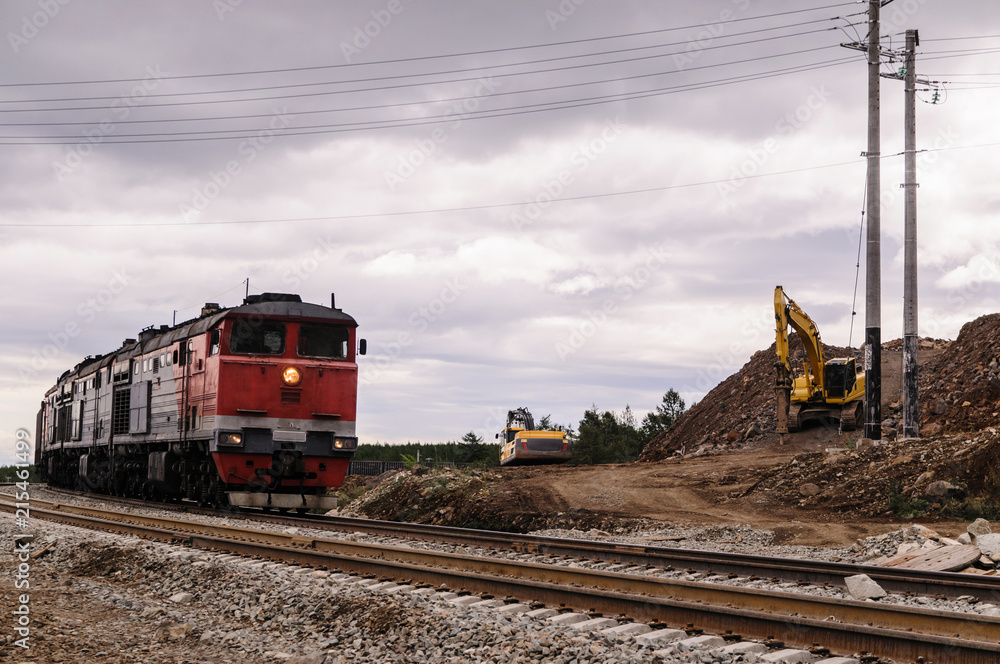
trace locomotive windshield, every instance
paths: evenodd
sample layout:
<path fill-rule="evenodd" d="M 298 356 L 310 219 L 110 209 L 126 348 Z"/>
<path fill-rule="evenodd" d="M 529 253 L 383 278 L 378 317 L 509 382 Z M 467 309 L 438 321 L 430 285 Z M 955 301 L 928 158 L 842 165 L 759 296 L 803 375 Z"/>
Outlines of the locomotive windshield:
<path fill-rule="evenodd" d="M 307 357 L 317 357 L 335 359 L 346 359 L 348 354 L 349 329 L 345 326 L 325 324 L 303 323 L 300 327 L 297 348 L 297 355 Z"/>
<path fill-rule="evenodd" d="M 279 355 L 284 353 L 286 329 L 284 324 L 278 322 L 241 319 L 235 319 L 229 342 L 229 349 L 232 354 L 270 354 Z"/>

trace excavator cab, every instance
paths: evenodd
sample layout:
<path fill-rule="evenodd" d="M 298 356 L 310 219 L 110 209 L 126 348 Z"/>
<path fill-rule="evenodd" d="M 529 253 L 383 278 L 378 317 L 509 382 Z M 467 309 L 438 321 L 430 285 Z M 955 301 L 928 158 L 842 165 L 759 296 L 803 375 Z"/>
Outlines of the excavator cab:
<path fill-rule="evenodd" d="M 835 399 L 842 399 L 854 391 L 857 380 L 856 360 L 852 358 L 836 358 L 826 362 L 824 369 L 824 383 L 828 398 Z"/>

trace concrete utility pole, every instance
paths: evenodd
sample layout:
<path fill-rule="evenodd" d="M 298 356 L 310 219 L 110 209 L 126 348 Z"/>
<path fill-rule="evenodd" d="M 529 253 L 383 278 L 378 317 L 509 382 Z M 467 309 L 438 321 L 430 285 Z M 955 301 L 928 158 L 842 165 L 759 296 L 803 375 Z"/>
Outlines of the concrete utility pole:
<path fill-rule="evenodd" d="M 865 365 L 866 377 L 865 410 L 865 438 L 881 439 L 881 298 L 880 219 L 880 10 L 883 0 L 869 0 L 869 32 L 867 46 L 869 103 L 868 107 L 867 190 L 868 218 L 867 223 L 866 278 L 866 336 Z"/>
<path fill-rule="evenodd" d="M 919 44 L 918 30 L 906 30 L 905 82 L 905 214 L 904 247 L 903 366 L 903 438 L 919 438 L 919 407 L 917 381 L 918 336 L 917 253 L 916 201 L 917 197 L 916 166 L 916 129 L 915 114 L 916 92 L 915 49 Z"/>

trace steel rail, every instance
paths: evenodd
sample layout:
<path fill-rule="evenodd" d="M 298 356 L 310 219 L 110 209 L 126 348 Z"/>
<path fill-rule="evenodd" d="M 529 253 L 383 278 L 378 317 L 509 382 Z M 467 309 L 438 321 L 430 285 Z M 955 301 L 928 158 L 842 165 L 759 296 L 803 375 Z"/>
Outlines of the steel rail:
<path fill-rule="evenodd" d="M 243 511 L 237 512 L 173 504 L 168 509 L 215 516 L 240 517 L 308 528 L 358 532 L 382 536 L 405 538 L 585 560 L 597 560 L 710 574 L 733 575 L 807 584 L 846 587 L 846 577 L 864 573 L 889 592 L 951 598 L 972 595 L 981 601 L 1000 604 L 1000 576 L 990 576 L 787 558 L 778 558 L 749 554 L 550 537 L 426 524 L 419 524 L 322 515 L 307 517 Z M 101 496 L 100 498 L 149 507 L 163 504 Z M 72 495 L 95 496 L 81 492 L 58 490 Z"/>
<path fill-rule="evenodd" d="M 991 662 L 1000 657 L 1000 619 L 800 595 L 539 564 L 508 561 L 309 538 L 143 516 L 109 513 L 89 508 L 59 506 L 59 510 L 33 509 L 35 515 L 75 525 L 127 533 L 245 555 L 263 556 L 309 566 L 336 567 L 354 572 L 459 587 L 474 591 L 508 595 L 629 616 L 635 619 L 655 619 L 683 625 L 693 621 L 701 628 L 720 631 L 724 629 L 799 643 L 821 642 L 836 650 L 872 652 L 886 657 L 927 658 L 936 661 Z"/>

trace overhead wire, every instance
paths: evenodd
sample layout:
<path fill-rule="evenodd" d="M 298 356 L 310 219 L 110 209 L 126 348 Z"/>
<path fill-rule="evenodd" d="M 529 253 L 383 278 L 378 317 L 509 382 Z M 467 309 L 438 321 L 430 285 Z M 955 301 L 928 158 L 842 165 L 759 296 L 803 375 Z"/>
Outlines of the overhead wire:
<path fill-rule="evenodd" d="M 112 223 L 68 223 L 40 224 L 23 222 L 15 223 L 0 223 L 0 228 L 118 228 L 189 227 L 201 227 L 235 225 L 292 223 L 351 220 L 462 212 L 523 206 L 533 204 L 530 199 L 521 201 L 418 210 L 409 210 L 288 218 L 225 220 L 197 222 L 161 222 L 116 224 Z M 743 176 L 735 179 L 728 178 L 615 192 L 605 192 L 550 199 L 550 204 L 641 194 L 759 179 L 867 163 L 867 159 L 858 158 L 847 161 Z M 937 152 L 964 149 L 970 149 L 999 146 L 1000 142 L 987 143 L 924 149 L 917 152 Z M 903 156 L 905 151 L 881 156 L 880 160 Z"/>
<path fill-rule="evenodd" d="M 815 64 L 795 66 L 764 73 L 732 77 L 704 83 L 688 84 L 644 91 L 598 96 L 559 102 L 546 102 L 466 113 L 461 116 L 461 120 L 504 117 L 640 99 L 763 79 L 846 64 L 854 62 L 855 58 L 847 57 Z M 425 117 L 407 121 L 387 120 L 285 128 L 281 136 L 296 136 L 339 133 L 369 129 L 400 128 L 454 122 L 453 114 L 446 113 L 429 119 Z M 169 136 L 169 138 L 144 138 L 138 141 L 127 137 L 144 136 L 137 134 L 102 137 L 102 144 L 121 144 L 183 142 L 221 140 L 241 140 L 255 137 L 263 131 L 274 132 L 274 129 L 245 129 L 241 130 L 224 130 L 151 134 L 146 136 Z M 12 146 L 63 145 L 75 145 L 81 140 L 79 136 L 63 137 L 58 140 L 38 140 L 52 137 L 6 137 L 0 144 Z M 201 133 L 219 134 L 232 131 L 241 134 L 229 136 L 200 136 Z"/>
<path fill-rule="evenodd" d="M 58 224 L 0 223 L 0 227 L 71 228 L 140 228 L 184 226 L 191 227 L 229 225 L 290 223 L 324 221 L 336 221 L 446 213 L 464 212 L 531 205 L 533 201 L 522 201 L 444 208 L 311 217 L 249 220 L 234 220 L 199 222 L 162 222 L 118 224 L 110 223 Z M 721 179 L 616 192 L 607 192 L 552 199 L 549 203 L 557 203 L 632 195 L 711 185 L 715 185 L 733 182 L 732 178 Z M 861 160 L 855 159 L 850 161 L 787 170 L 769 173 L 741 176 L 737 181 L 749 180 L 859 164 Z"/>
<path fill-rule="evenodd" d="M 396 80 L 471 72 L 479 72 L 480 76 L 443 81 L 417 82 L 404 85 L 367 88 L 345 91 L 332 91 L 318 94 L 342 94 L 348 92 L 367 92 L 435 84 L 473 81 L 482 77 L 482 72 L 511 67 L 515 67 L 659 48 L 681 45 L 689 42 L 673 43 L 636 47 L 596 53 L 554 57 L 522 62 L 485 65 L 433 72 L 414 73 L 351 79 L 338 81 L 325 81 L 221 90 L 211 90 L 143 95 L 143 99 L 231 94 L 261 91 Z M 520 72 L 489 74 L 491 78 L 532 75 L 635 62 L 684 55 L 684 50 L 639 57 Z M 824 32 L 836 28 L 824 28 L 733 43 L 707 46 L 698 49 L 704 51 L 735 47 Z M 13 100 L 0 100 L 0 104 L 68 102 L 81 101 L 120 101 L 121 95 L 111 96 Z M 4 112 L 24 112 L 107 109 L 105 106 L 46 109 L 11 109 Z M 229 103 L 280 98 L 292 98 L 300 95 L 283 95 L 279 97 L 208 101 L 203 103 Z M 752 32 L 770 31 L 784 28 L 780 26 Z M 156 104 L 143 104 L 147 108 L 159 106 Z M 696 68 L 682 70 L 689 71 Z"/>
<path fill-rule="evenodd" d="M 645 31 L 585 38 L 540 44 L 455 53 L 407 57 L 368 62 L 345 63 L 234 72 L 222 72 L 158 77 L 158 80 L 176 80 L 295 72 L 406 63 L 457 57 L 464 57 L 567 45 L 658 34 L 689 29 L 704 28 L 704 23 Z M 146 78 L 121 78 L 112 79 L 73 81 L 11 83 L 0 84 L 0 88 L 14 87 L 70 85 L 141 82 Z M 772 13 L 763 15 L 728 19 L 725 23 L 736 23 L 785 16 L 846 6 L 855 6 L 854 2 L 842 2 L 816 7 Z M 864 14 L 866 12 L 857 12 L 847 17 Z M 819 20 L 836 20 L 840 17 Z"/>

